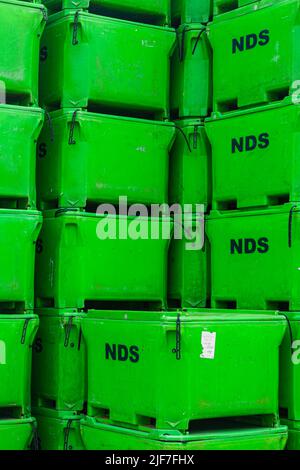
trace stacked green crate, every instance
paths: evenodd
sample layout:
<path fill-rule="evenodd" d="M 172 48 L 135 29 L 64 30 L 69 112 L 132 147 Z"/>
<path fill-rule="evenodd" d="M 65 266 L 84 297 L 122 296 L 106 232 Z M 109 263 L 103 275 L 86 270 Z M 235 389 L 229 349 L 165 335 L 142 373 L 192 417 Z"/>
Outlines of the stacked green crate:
<path fill-rule="evenodd" d="M 157 237 L 124 238 L 137 221 L 120 210 L 108 217 L 93 210 L 101 203 L 118 204 L 119 196 L 127 196 L 127 203 L 162 204 L 166 202 L 204 206 L 206 212 L 211 207 L 210 152 L 203 121 L 211 111 L 210 71 L 211 52 L 205 25 L 210 17 L 210 2 L 205 2 L 198 11 L 196 2 L 182 1 L 176 47 L 175 31 L 167 27 L 170 20 L 169 2 L 147 2 L 106 0 L 81 4 L 75 9 L 66 2 L 48 2 L 52 12 L 41 47 L 41 95 L 43 103 L 51 112 L 39 142 L 39 204 L 44 211 L 45 221 L 38 245 L 36 292 L 41 325 L 35 345 L 33 398 L 39 429 L 39 444 L 42 449 L 224 449 L 280 449 L 285 445 L 286 428 L 278 423 L 278 351 L 285 329 L 285 319 L 277 315 L 253 315 L 242 312 L 237 316 L 229 312 L 185 310 L 168 311 L 166 307 L 207 307 L 209 260 L 207 250 L 186 250 L 186 240 L 173 240 L 170 255 L 168 292 L 168 254 L 172 224 L 169 219 L 142 217 L 143 229 L 148 235 L 154 226 Z M 203 215 L 192 210 L 183 231 L 203 222 Z M 236 349 L 246 342 L 248 349 L 233 356 L 231 349 L 234 337 Z M 244 378 L 244 360 L 249 364 L 249 374 Z M 258 388 L 254 378 L 267 376 Z M 170 106 L 169 101 L 170 67 L 172 73 Z M 81 420 L 87 399 L 87 416 Z M 221 393 L 224 405 L 216 406 Z M 168 121 L 176 118 L 176 130 Z M 213 382 L 205 393 L 208 377 Z"/>
<path fill-rule="evenodd" d="M 169 273 L 168 298 L 170 307 L 183 307 L 194 308 L 206 306 L 208 293 L 203 287 L 204 283 L 201 251 L 193 247 L 191 243 L 191 236 L 200 237 L 203 224 L 203 213 L 209 211 L 211 203 L 210 147 L 204 127 L 204 118 L 210 114 L 212 95 L 211 85 L 212 79 L 212 62 L 211 51 L 206 32 L 206 25 L 211 17 L 212 4 L 210 0 L 201 2 L 193 0 L 172 0 L 172 20 L 177 29 L 177 40 L 171 63 L 171 82 L 170 103 L 171 115 L 177 129 L 177 134 L 170 162 L 169 197 L 169 203 L 173 206 L 179 205 L 181 210 L 188 214 L 187 220 L 181 222 L 183 229 L 183 241 L 176 240 L 176 230 L 180 221 L 175 220 L 175 231 L 169 255 Z"/>
<path fill-rule="evenodd" d="M 111 450 L 139 449 L 150 450 L 282 449 L 285 445 L 287 435 L 285 426 L 279 425 L 278 414 L 278 395 L 279 349 L 286 327 L 285 317 L 274 314 L 257 312 L 233 314 L 229 311 L 207 310 L 181 310 L 171 312 L 111 311 L 90 311 L 83 321 L 83 333 L 87 346 L 88 368 L 88 417 L 82 420 L 81 426 L 82 438 L 86 449 Z"/>
<path fill-rule="evenodd" d="M 0 380 L 1 384 L 0 403 L 0 450 L 24 450 L 29 449 L 36 434 L 36 421 L 31 416 L 31 376 L 32 346 L 38 326 L 38 317 L 33 314 L 34 304 L 34 269 L 35 247 L 42 222 L 41 214 L 36 210 L 36 177 L 35 173 L 36 157 L 36 144 L 43 122 L 43 111 L 38 108 L 38 71 L 40 38 L 46 22 L 47 13 L 44 7 L 23 2 L 0 1 L 0 35 L 1 47 L 0 70 L 0 201 L 0 251 L 2 263 L 0 282 Z"/>
<path fill-rule="evenodd" d="M 281 349 L 280 410 L 283 421 L 291 430 L 288 448 L 299 448 L 299 429 L 296 398 L 297 390 L 295 350 L 297 338 L 296 317 L 300 307 L 297 276 L 298 268 L 297 260 L 299 248 L 297 230 L 299 207 L 299 166 L 298 162 L 299 144 L 298 133 L 299 119 L 298 78 L 300 65 L 298 55 L 299 17 L 299 2 L 295 0 L 244 2 L 215 1 L 213 22 L 208 25 L 208 36 L 213 52 L 213 112 L 205 125 L 212 149 L 212 183 L 213 187 L 212 204 L 213 210 L 206 220 L 206 256 L 210 262 L 210 271 L 207 277 L 211 293 L 211 304 L 213 308 L 278 310 L 284 312 L 289 327 Z"/>
<path fill-rule="evenodd" d="M 169 159 L 176 132 L 170 120 L 169 98 L 170 62 L 176 39 L 175 31 L 170 28 L 170 0 L 128 1 L 109 0 L 77 3 L 52 1 L 46 2 L 51 13 L 41 46 L 41 100 L 50 113 L 39 140 L 38 155 L 38 204 L 44 212 L 45 223 L 39 239 L 36 291 L 38 310 L 41 324 L 35 347 L 34 360 L 33 400 L 38 423 L 41 449 L 82 449 L 82 444 L 78 436 L 80 417 L 85 408 L 86 394 L 85 343 L 81 333 L 81 320 L 91 306 L 101 310 L 105 305 L 148 306 L 156 310 L 167 307 L 167 262 L 169 237 L 163 236 L 164 228 L 172 233 L 172 222 L 159 217 L 143 219 L 147 231 L 154 227 L 158 234 L 156 239 L 124 240 L 119 231 L 130 228 L 135 219 L 120 211 L 120 196 L 126 196 L 126 204 L 168 204 Z M 107 218 L 96 210 L 97 206 L 107 203 L 117 207 L 117 213 Z M 116 231 L 116 239 L 101 238 L 100 233 L 104 223 Z M 74 427 L 74 444 L 67 445 L 64 436 Z"/>

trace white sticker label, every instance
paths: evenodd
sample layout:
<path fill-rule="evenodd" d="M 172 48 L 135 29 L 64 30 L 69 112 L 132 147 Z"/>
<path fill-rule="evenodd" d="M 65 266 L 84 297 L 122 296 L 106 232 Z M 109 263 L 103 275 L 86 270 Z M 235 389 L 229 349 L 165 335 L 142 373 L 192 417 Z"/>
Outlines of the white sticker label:
<path fill-rule="evenodd" d="M 216 334 L 216 332 L 211 333 L 206 331 L 203 331 L 201 335 L 201 340 L 202 352 L 200 356 L 200 358 L 205 359 L 214 359 L 215 355 Z"/>

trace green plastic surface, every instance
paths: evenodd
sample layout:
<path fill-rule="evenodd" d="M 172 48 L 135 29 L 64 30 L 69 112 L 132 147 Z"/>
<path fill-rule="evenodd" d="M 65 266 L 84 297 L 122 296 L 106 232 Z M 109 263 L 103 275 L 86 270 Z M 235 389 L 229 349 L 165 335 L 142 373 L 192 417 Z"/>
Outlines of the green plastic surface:
<path fill-rule="evenodd" d="M 200 119 L 194 120 L 178 120 L 174 124 L 182 130 L 177 130 L 176 140 L 172 149 L 170 163 L 169 194 L 169 200 L 170 204 L 203 204 L 206 210 L 211 203 L 211 158 L 210 145 L 206 135 L 202 121 Z"/>
<path fill-rule="evenodd" d="M 208 301 L 209 295 L 207 278 L 208 266 L 207 267 L 208 259 L 205 255 L 205 247 L 201 248 L 204 241 L 202 232 L 204 223 L 204 215 L 199 215 L 193 214 L 189 223 L 185 222 L 183 229 L 183 239 L 175 239 L 175 231 L 178 223 L 175 219 L 174 226 L 174 237 L 171 242 L 169 253 L 168 288 L 168 301 L 170 307 L 181 307 L 185 308 L 206 307 Z M 194 234 L 191 241 L 190 233 Z"/>
<path fill-rule="evenodd" d="M 300 147 L 299 131 L 300 105 L 281 106 L 275 105 L 264 106 L 247 112 L 240 111 L 223 115 L 217 115 L 206 121 L 205 127 L 212 146 L 213 202 L 213 207 L 223 209 L 236 207 L 242 209 L 248 207 L 275 205 L 285 202 L 300 200 L 300 165 L 298 156 Z"/>
<path fill-rule="evenodd" d="M 51 108 L 84 108 L 95 109 L 99 112 L 149 117 L 160 120 L 169 117 L 169 94 L 170 60 L 176 37 L 174 30 L 108 18 L 79 11 L 78 20 L 75 12 L 67 11 L 52 16 L 43 35 L 41 54 L 41 103 Z M 77 26 L 74 33 L 74 21 Z"/>
<path fill-rule="evenodd" d="M 83 415 L 65 416 L 61 413 L 52 412 L 46 409 L 44 410 L 34 410 L 37 421 L 37 426 L 39 449 L 43 451 L 77 451 L 84 450 L 84 446 L 82 440 L 80 432 L 80 421 Z"/>
<path fill-rule="evenodd" d="M 280 101 L 289 96 L 298 99 L 299 89 L 298 82 L 300 71 L 299 42 L 300 38 L 299 17 L 299 0 L 272 1 L 264 0 L 243 7 L 216 17 L 209 27 L 208 36 L 211 42 L 213 50 L 213 110 L 223 112 L 245 107 L 251 107 L 275 101 Z"/>
<path fill-rule="evenodd" d="M 211 301 L 213 307 L 247 309 L 278 309 L 284 311 L 296 311 L 300 309 L 300 284 L 299 255 L 300 241 L 299 237 L 300 229 L 300 206 L 287 204 L 264 210 L 213 212 L 207 219 L 206 226 L 207 244 L 206 256 L 211 255 L 211 288 L 212 292 Z"/>
<path fill-rule="evenodd" d="M 172 10 L 172 18 L 173 24 L 177 26 L 181 24 L 198 23 L 207 23 L 210 19 L 212 15 L 212 0 L 171 0 Z"/>
<path fill-rule="evenodd" d="M 0 388 L 0 412 L 2 417 L 5 416 L 16 419 L 30 416 L 31 369 L 32 359 L 32 346 L 38 328 L 39 320 L 37 316 L 32 314 L 24 315 L 0 314 L 0 383 L 2 384 Z M 0 421 L 0 430 L 1 428 L 1 419 Z"/>
<path fill-rule="evenodd" d="M 55 12 L 61 9 L 82 9 L 86 10 L 90 9 L 92 12 L 106 16 L 138 21 L 145 23 L 150 23 L 163 26 L 170 24 L 170 0 L 88 0 L 79 0 L 76 3 L 71 0 L 45 0 L 44 3 L 50 12 Z"/>
<path fill-rule="evenodd" d="M 36 422 L 34 418 L 30 418 L 26 419 L 18 419 L 0 420 L 0 451 L 19 451 L 30 450 L 30 448 L 36 428 Z"/>
<path fill-rule="evenodd" d="M 206 117 L 210 113 L 211 107 L 211 67 L 212 63 L 211 50 L 204 25 L 199 24 L 183 25 L 177 30 L 177 46 L 173 54 L 171 70 L 172 77 L 171 84 L 171 114 L 173 118 L 193 118 Z"/>
<path fill-rule="evenodd" d="M 44 212 L 44 222 L 40 238 L 41 250 L 37 257 L 36 292 L 39 306 L 53 306 L 57 308 L 82 308 L 95 302 L 149 302 L 159 308 L 166 305 L 167 285 L 167 260 L 169 241 L 166 237 L 169 231 L 172 237 L 172 222 L 167 218 L 137 218 L 122 216 L 107 216 L 60 210 Z M 106 239 L 99 238 L 96 233 L 104 235 L 98 227 L 99 223 L 108 229 Z M 153 229 L 157 233 L 157 238 L 145 237 L 147 231 L 149 235 Z M 143 233 L 138 233 L 140 226 Z"/>
<path fill-rule="evenodd" d="M 129 204 L 138 203 L 149 204 L 160 204 L 168 202 L 168 195 L 169 153 L 175 137 L 175 130 L 173 124 L 90 113 L 77 110 L 75 116 L 73 110 L 63 112 L 59 111 L 51 114 L 52 127 L 46 122 L 39 141 L 38 180 L 39 199 L 42 207 L 86 207 L 87 203 L 101 203 L 108 202 L 118 204 L 120 196 L 126 196 Z M 76 123 L 72 137 L 71 130 L 73 118 Z M 70 136 L 73 143 L 70 146 Z"/>
<path fill-rule="evenodd" d="M 143 429 L 148 426 L 163 429 L 186 431 L 195 421 L 216 418 L 261 416 L 261 423 L 268 422 L 270 426 L 277 421 L 278 402 L 279 349 L 286 327 L 286 319 L 277 315 L 258 313 L 233 313 L 229 311 L 209 311 L 193 310 L 163 313 L 134 311 L 90 311 L 82 323 L 83 333 L 87 346 L 88 368 L 88 415 L 95 417 L 98 421 Z"/>
<path fill-rule="evenodd" d="M 59 311 L 48 309 L 51 311 L 37 310 L 40 318 L 40 324 L 33 350 L 33 369 L 32 394 L 33 406 L 47 407 L 62 411 L 83 411 L 86 395 L 85 345 L 82 339 L 81 328 L 81 322 L 83 315 L 75 312 Z"/>
<path fill-rule="evenodd" d="M 2 51 L 0 62 L 0 80 L 1 102 L 3 102 L 2 95 L 6 103 L 34 106 L 38 105 L 38 76 L 40 39 L 46 23 L 47 14 L 45 8 L 42 6 L 26 2 L 0 0 L 0 40 Z"/>
<path fill-rule="evenodd" d="M 30 310 L 34 308 L 34 275 L 35 245 L 42 222 L 41 214 L 37 211 L 0 209 L 0 256 L 1 260 L 0 287 L 0 310 L 5 312 L 9 309 L 19 312 L 26 310 Z"/>
<path fill-rule="evenodd" d="M 81 421 L 81 433 L 86 450 L 179 450 L 183 451 L 192 450 L 282 450 L 285 446 L 287 438 L 287 430 L 286 426 L 281 426 L 277 428 L 250 428 L 221 430 L 216 430 L 208 432 L 200 432 L 193 434 L 182 434 L 175 431 L 160 431 L 140 432 L 128 429 L 97 423 L 93 419 L 87 418 Z"/>
<path fill-rule="evenodd" d="M 43 111 L 37 108 L 29 108 L 0 104 L 0 134 L 1 138 L 0 147 L 0 171 L 1 175 L 0 190 L 0 207 L 23 208 L 29 208 L 34 209 L 36 206 L 36 142 L 42 127 L 43 119 Z"/>

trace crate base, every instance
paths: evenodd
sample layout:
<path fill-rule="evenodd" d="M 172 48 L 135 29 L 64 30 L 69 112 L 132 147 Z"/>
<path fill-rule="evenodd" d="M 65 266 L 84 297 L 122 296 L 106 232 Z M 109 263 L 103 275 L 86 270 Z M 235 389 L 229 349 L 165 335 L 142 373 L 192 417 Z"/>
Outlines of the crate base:
<path fill-rule="evenodd" d="M 0 451 L 12 451 L 10 450 L 19 451 L 30 450 L 30 447 L 33 440 L 36 427 L 36 422 L 34 418 L 30 418 L 26 419 L 21 419 L 15 420 L 11 419 L 7 420 L 0 420 Z"/>
<path fill-rule="evenodd" d="M 153 430 L 149 432 L 135 431 L 131 429 L 118 427 L 97 423 L 92 418 L 87 418 L 81 421 L 81 433 L 86 450 L 180 450 L 184 451 L 189 450 L 282 450 L 286 444 L 287 436 L 287 429 L 284 425 L 277 428 L 250 428 L 245 427 L 211 431 L 207 431 L 184 434 L 174 431 Z"/>

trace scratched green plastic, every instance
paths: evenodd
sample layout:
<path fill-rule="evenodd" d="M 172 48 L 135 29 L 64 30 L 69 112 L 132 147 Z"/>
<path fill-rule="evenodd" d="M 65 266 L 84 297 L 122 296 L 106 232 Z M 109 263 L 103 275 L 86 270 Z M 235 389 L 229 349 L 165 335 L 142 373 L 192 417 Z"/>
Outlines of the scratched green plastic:
<path fill-rule="evenodd" d="M 58 11 L 61 9 L 82 9 L 86 10 L 91 9 L 92 11 L 105 16 L 121 18 L 129 20 L 132 20 L 164 26 L 170 24 L 170 0 L 88 0 L 79 0 L 76 3 L 71 0 L 45 0 L 44 3 L 47 8 L 52 12 Z"/>
<path fill-rule="evenodd" d="M 51 16 L 42 40 L 41 83 L 41 103 L 51 108 L 92 108 L 107 113 L 151 117 L 160 120 L 169 117 L 169 99 L 170 59 L 176 39 L 175 30 L 99 16 L 80 11 L 78 19 L 77 39 L 74 32 L 75 12 L 67 11 Z"/>
<path fill-rule="evenodd" d="M 177 36 L 177 46 L 173 54 L 171 72 L 172 72 L 171 91 L 171 113 L 174 118 L 194 118 L 205 117 L 210 113 L 211 107 L 211 68 L 212 62 L 210 45 L 203 25 L 199 24 L 191 24 L 189 25 L 183 25 L 178 29 Z"/>
<path fill-rule="evenodd" d="M 299 257 L 300 241 L 299 237 L 300 229 L 300 208 L 298 204 L 287 204 L 264 210 L 212 212 L 206 221 L 207 247 L 206 255 L 211 257 L 211 296 L 212 306 L 222 307 L 229 305 L 234 308 L 257 309 L 279 309 L 285 311 L 300 311 L 300 282 Z M 232 249 L 232 244 L 240 245 L 240 253 L 236 248 Z M 261 239 L 262 247 L 258 246 Z M 244 249 L 247 242 L 248 250 Z"/>
<path fill-rule="evenodd" d="M 33 368 L 32 391 L 33 406 L 38 407 L 47 407 L 62 411 L 82 411 L 84 407 L 86 386 L 85 381 L 85 346 L 81 336 L 81 322 L 83 315 L 76 312 L 60 311 L 49 309 L 47 310 L 37 310 L 40 320 L 40 324 L 33 350 Z"/>
<path fill-rule="evenodd" d="M 0 41 L 2 49 L 2 53 L 0 59 L 0 67 L 1 95 L 6 103 L 35 106 L 38 104 L 38 76 L 40 39 L 46 23 L 47 14 L 44 7 L 27 2 L 11 1 L 0 0 Z"/>
<path fill-rule="evenodd" d="M 30 450 L 31 443 L 33 438 L 34 431 L 36 428 L 36 422 L 34 418 L 29 418 L 25 419 L 7 419 L 0 420 L 0 451 L 21 451 Z"/>
<path fill-rule="evenodd" d="M 42 248 L 37 256 L 36 287 L 36 295 L 39 305 L 46 306 L 54 303 L 54 308 L 83 308 L 88 301 L 131 302 L 149 302 L 159 308 L 166 305 L 167 287 L 167 259 L 169 243 L 168 232 L 172 237 L 172 222 L 167 218 L 142 218 L 137 221 L 132 217 L 122 216 L 104 216 L 88 213 L 59 210 L 57 211 L 45 211 L 43 227 L 40 237 Z M 158 236 L 145 238 L 145 230 L 151 235 L 151 226 L 156 232 Z M 144 235 L 135 239 L 140 222 Z M 104 227 L 110 232 L 104 237 Z M 129 237 L 132 229 L 133 237 Z"/>
<path fill-rule="evenodd" d="M 6 312 L 8 308 L 14 311 L 23 312 L 34 308 L 34 273 L 35 251 L 35 245 L 42 223 L 42 217 L 40 212 L 28 210 L 18 210 L 0 209 L 0 253 L 2 269 L 0 275 L 0 310 Z"/>
<path fill-rule="evenodd" d="M 0 380 L 1 384 L 0 393 L 0 411 L 5 417 L 5 413 L 14 418 L 22 418 L 30 416 L 31 390 L 31 378 L 32 346 L 38 327 L 39 321 L 37 316 L 32 314 L 22 315 L 2 314 L 0 317 Z M 1 420 L 0 422 L 0 436 L 1 434 Z"/>
<path fill-rule="evenodd" d="M 81 431 L 82 437 L 86 450 L 111 450 L 115 451 L 130 450 L 177 450 L 181 451 L 204 450 L 280 450 L 284 449 L 287 438 L 287 430 L 286 426 L 281 426 L 277 428 L 259 428 L 244 427 L 240 429 L 233 425 L 233 429 L 213 429 L 209 431 L 201 431 L 193 433 L 184 434 L 175 431 L 157 430 L 153 430 L 146 432 L 142 432 L 124 428 L 102 424 L 90 418 L 85 418 L 81 423 Z"/>
<path fill-rule="evenodd" d="M 280 101 L 285 98 L 293 96 L 297 99 L 298 93 L 297 81 L 300 73 L 300 61 L 298 44 L 300 39 L 299 16 L 300 1 L 296 0 L 272 1 L 266 0 L 251 4 L 216 17 L 210 25 L 208 34 L 213 50 L 213 104 L 214 110 L 224 112 L 238 108 L 255 106 L 274 101 Z M 235 48 L 234 39 L 240 44 L 239 48 Z M 246 36 L 248 36 L 248 49 L 246 45 L 247 41 Z"/>
<path fill-rule="evenodd" d="M 170 154 L 175 135 L 175 130 L 173 124 L 92 113 L 77 110 L 73 138 L 73 146 L 69 142 L 74 110 L 51 112 L 52 131 L 46 121 L 39 143 L 38 176 L 38 188 L 40 204 L 45 208 L 50 206 L 84 208 L 89 203 L 102 203 L 107 202 L 119 204 L 119 196 L 126 196 L 129 204 L 142 203 L 146 205 L 168 203 L 168 181 Z"/>
<path fill-rule="evenodd" d="M 88 368 L 88 415 L 102 422 L 144 430 L 147 425 L 162 429 L 186 431 L 192 421 L 226 417 L 259 416 L 271 423 L 276 422 L 278 413 L 279 347 L 282 341 L 286 326 L 285 318 L 272 314 L 223 311 L 189 310 L 160 313 L 136 311 L 90 311 L 82 323 L 83 333 L 87 346 Z M 215 353 L 213 358 L 200 358 L 204 351 L 201 342 L 203 332 L 216 332 Z M 113 345 L 123 345 L 119 357 L 107 354 L 107 346 L 113 349 Z M 175 353 L 178 348 L 178 314 L 180 318 L 180 357 Z M 129 350 L 135 345 L 135 355 Z M 247 375 L 243 368 L 247 363 Z M 256 358 L 253 362 L 253 350 Z"/>

